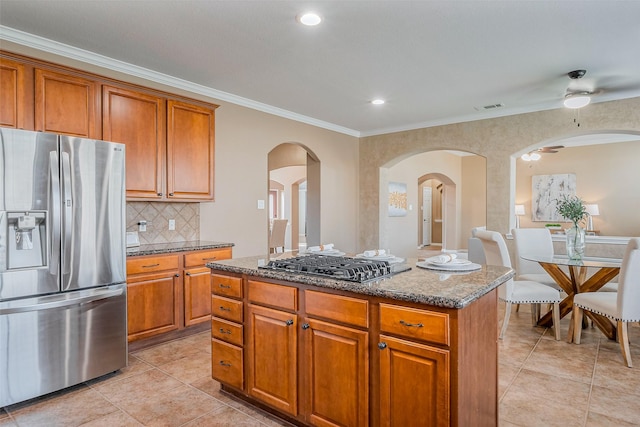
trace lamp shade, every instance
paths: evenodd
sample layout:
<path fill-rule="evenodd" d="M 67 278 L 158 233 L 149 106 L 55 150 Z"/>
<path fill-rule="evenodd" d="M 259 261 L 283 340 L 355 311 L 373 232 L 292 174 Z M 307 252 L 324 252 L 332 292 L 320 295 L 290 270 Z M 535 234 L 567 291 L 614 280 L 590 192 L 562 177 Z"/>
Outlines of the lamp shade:
<path fill-rule="evenodd" d="M 599 209 L 598 204 L 585 204 L 585 209 L 588 214 L 592 216 L 599 216 Z"/>
<path fill-rule="evenodd" d="M 525 213 L 525 206 L 521 204 L 516 204 L 515 207 L 515 215 L 524 215 Z"/>
<path fill-rule="evenodd" d="M 584 92 L 580 92 L 582 93 L 568 94 L 565 97 L 564 104 L 565 108 L 576 109 L 584 107 L 589 104 L 591 99 L 588 93 Z"/>

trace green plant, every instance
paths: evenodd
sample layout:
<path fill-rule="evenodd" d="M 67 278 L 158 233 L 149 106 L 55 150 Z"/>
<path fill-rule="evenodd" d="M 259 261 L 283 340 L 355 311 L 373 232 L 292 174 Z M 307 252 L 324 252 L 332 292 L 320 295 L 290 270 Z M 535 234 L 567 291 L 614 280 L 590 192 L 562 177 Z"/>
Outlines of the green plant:
<path fill-rule="evenodd" d="M 556 212 L 564 218 L 564 219 L 572 221 L 575 227 L 578 227 L 578 223 L 588 217 L 589 215 L 583 202 L 582 199 L 577 196 L 564 195 L 558 200 L 556 200 Z"/>

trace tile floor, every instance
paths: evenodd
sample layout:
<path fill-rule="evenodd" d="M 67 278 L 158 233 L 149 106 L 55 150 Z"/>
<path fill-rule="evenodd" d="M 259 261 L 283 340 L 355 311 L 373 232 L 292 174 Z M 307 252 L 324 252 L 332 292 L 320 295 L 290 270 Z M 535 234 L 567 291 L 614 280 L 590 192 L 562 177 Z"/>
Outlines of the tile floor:
<path fill-rule="evenodd" d="M 29 426 L 186 426 L 277 426 L 284 425 L 245 405 L 220 394 L 218 383 L 210 378 L 210 358 L 209 331 L 130 353 L 129 366 L 121 371 L 42 398 L 0 409 L 0 427 Z M 598 330 L 590 327 L 584 330 L 582 344 L 576 345 L 554 340 L 550 330 L 531 327 L 529 307 L 523 306 L 518 313 L 513 312 L 505 339 L 499 342 L 499 394 L 500 426 L 640 426 L 640 325 L 634 324 L 630 329 L 634 369 L 624 366 L 618 345 L 605 339 Z M 568 317 L 562 320 L 562 334 L 566 337 L 569 321 Z"/>

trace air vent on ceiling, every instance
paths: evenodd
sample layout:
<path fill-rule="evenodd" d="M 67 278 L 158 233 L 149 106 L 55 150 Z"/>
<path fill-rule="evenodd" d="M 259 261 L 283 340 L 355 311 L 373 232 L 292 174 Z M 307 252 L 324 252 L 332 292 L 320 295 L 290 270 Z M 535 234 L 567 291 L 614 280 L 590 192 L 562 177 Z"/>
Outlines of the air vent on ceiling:
<path fill-rule="evenodd" d="M 495 103 L 497 104 L 484 105 L 486 106 L 478 107 L 473 107 L 478 111 L 484 111 L 496 109 L 504 107 L 504 104 L 502 103 Z"/>

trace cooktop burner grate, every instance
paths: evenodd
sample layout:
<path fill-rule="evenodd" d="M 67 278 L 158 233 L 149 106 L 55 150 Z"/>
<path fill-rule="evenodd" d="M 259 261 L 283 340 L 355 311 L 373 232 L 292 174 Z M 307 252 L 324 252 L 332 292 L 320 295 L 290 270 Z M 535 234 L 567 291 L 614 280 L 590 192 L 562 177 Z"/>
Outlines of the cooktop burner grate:
<path fill-rule="evenodd" d="M 392 272 L 390 264 L 386 261 L 381 261 L 322 255 L 315 254 L 282 259 L 272 260 L 266 265 L 258 268 L 328 277 L 362 283 L 368 281 L 391 276 Z"/>

